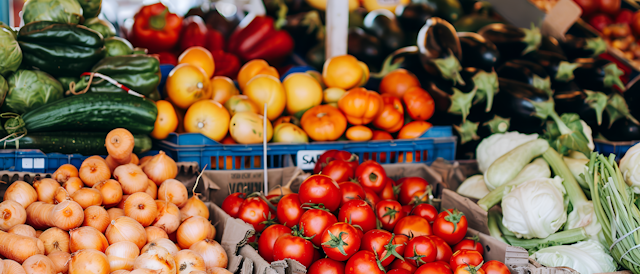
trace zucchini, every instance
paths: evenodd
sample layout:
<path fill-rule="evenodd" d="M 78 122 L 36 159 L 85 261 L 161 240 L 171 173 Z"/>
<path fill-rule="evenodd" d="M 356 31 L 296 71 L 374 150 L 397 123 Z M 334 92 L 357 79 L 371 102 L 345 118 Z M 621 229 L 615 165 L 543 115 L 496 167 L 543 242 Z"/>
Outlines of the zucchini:
<path fill-rule="evenodd" d="M 68 97 L 42 106 L 32 110 L 19 117 L 9 119 L 5 125 L 5 129 L 18 129 L 8 133 L 19 132 L 26 129 L 26 133 L 64 131 L 98 131 L 103 132 L 118 128 L 126 128 L 133 134 L 149 134 L 153 129 L 157 114 L 157 107 L 153 101 L 121 92 L 123 93 L 89 93 Z"/>
<path fill-rule="evenodd" d="M 59 131 L 57 132 L 46 132 L 30 133 L 16 141 L 4 141 L 0 142 L 1 148 L 18 149 L 39 149 L 46 153 L 78 154 L 87 155 L 107 155 L 107 151 L 105 145 L 105 139 L 108 133 L 106 132 L 75 132 Z M 148 135 L 140 134 L 134 134 L 135 145 L 133 152 L 137 154 L 146 152 L 150 150 L 152 145 L 152 140 Z"/>

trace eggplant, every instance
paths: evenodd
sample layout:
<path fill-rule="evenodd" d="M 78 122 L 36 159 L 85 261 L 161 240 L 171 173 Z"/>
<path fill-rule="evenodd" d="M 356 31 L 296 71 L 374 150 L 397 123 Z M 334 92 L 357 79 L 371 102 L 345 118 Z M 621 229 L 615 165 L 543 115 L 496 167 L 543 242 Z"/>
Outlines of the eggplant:
<path fill-rule="evenodd" d="M 454 130 L 454 134 L 458 137 L 456 147 L 456 159 L 475 159 L 475 155 L 477 147 L 481 140 L 477 133 L 479 126 L 480 122 L 472 122 L 468 120 L 458 125 L 453 125 Z"/>
<path fill-rule="evenodd" d="M 473 88 L 477 90 L 476 91 L 471 112 L 478 116 L 478 119 L 483 120 L 487 117 L 486 113 L 490 113 L 493 107 L 493 103 L 495 96 L 499 91 L 498 76 L 495 71 L 488 72 L 475 68 L 469 67 L 464 69 L 460 72 L 463 79 L 472 79 Z M 484 105 L 484 112 L 474 111 L 476 105 Z"/>
<path fill-rule="evenodd" d="M 421 0 L 431 6 L 435 7 L 436 13 L 435 15 L 449 22 L 454 22 L 460 18 L 463 14 L 462 6 L 459 0 Z"/>
<path fill-rule="evenodd" d="M 286 22 L 282 28 L 288 32 L 294 40 L 296 54 L 304 55 L 320 41 L 323 41 L 324 28 L 318 11 L 309 11 L 286 16 Z"/>
<path fill-rule="evenodd" d="M 505 61 L 518 58 L 530 52 L 537 50 L 541 44 L 542 36 L 539 29 L 533 25 L 531 29 L 518 28 L 514 26 L 500 23 L 495 23 L 484 27 L 477 32 L 479 34 L 495 44 L 500 53 L 501 60 Z"/>
<path fill-rule="evenodd" d="M 579 59 L 576 60 L 579 65 L 574 72 L 576 82 L 581 88 L 589 90 L 600 91 L 610 95 L 614 90 L 614 87 L 618 87 L 622 92 L 624 89 L 624 85 L 620 77 L 625 73 L 619 69 L 615 63 L 604 59 Z"/>
<path fill-rule="evenodd" d="M 463 58 L 461 64 L 464 67 L 474 67 L 489 72 L 494 70 L 494 67 L 498 60 L 500 55 L 495 45 L 478 34 L 470 32 L 458 32 L 457 34 L 459 38 Z"/>
<path fill-rule="evenodd" d="M 540 46 L 538 50 L 553 52 L 563 56 L 565 56 L 565 53 L 561 47 L 557 39 L 553 38 L 555 37 L 547 36 L 543 35 L 542 38 Z"/>
<path fill-rule="evenodd" d="M 624 118 L 616 121 L 609 127 L 600 127 L 599 131 L 607 140 L 612 141 L 640 141 L 640 126 L 630 119 Z"/>
<path fill-rule="evenodd" d="M 600 37 L 589 38 L 579 37 L 571 35 L 567 35 L 565 41 L 560 43 L 560 45 L 563 49 L 566 55 L 569 60 L 573 60 L 581 58 L 592 58 L 598 56 L 606 51 L 606 44 L 604 40 Z"/>
<path fill-rule="evenodd" d="M 578 66 L 578 64 L 568 62 L 567 58 L 564 56 L 555 52 L 539 50 L 537 51 L 531 52 L 525 55 L 523 59 L 536 63 L 540 65 L 546 70 L 548 74 L 554 82 L 566 82 L 570 80 L 574 79 L 574 71 Z"/>
<path fill-rule="evenodd" d="M 352 55 L 361 61 L 367 64 L 372 71 L 378 71 L 383 62 L 385 56 L 382 54 L 380 42 L 375 36 L 368 34 L 361 28 L 353 27 L 355 28 L 350 28 L 348 35 L 348 54 Z"/>
<path fill-rule="evenodd" d="M 628 83 L 627 88 L 623 94 L 627 103 L 630 107 L 630 111 L 635 117 L 640 117 L 640 77 L 636 77 L 635 79 Z"/>
<path fill-rule="evenodd" d="M 218 11 L 217 6 L 209 10 L 204 16 L 204 20 L 207 25 L 220 32 L 224 37 L 228 38 L 233 32 L 239 24 L 241 19 L 240 15 L 237 11 L 231 15 L 223 15 Z"/>
<path fill-rule="evenodd" d="M 405 5 L 401 5 L 397 7 L 395 12 L 397 20 L 405 34 L 406 40 L 408 44 L 413 44 L 417 40 L 417 36 L 420 29 L 426 22 L 430 18 L 434 16 L 436 12 L 434 7 L 426 3 L 418 2 L 412 2 Z"/>
<path fill-rule="evenodd" d="M 365 17 L 363 21 L 363 29 L 369 33 L 377 37 L 381 43 L 381 47 L 385 56 L 397 49 L 405 46 L 405 37 L 393 13 L 385 9 L 380 9 L 369 12 Z"/>
<path fill-rule="evenodd" d="M 545 92 L 530 85 L 513 80 L 499 78 L 499 86 L 500 92 L 496 94 L 494 112 L 501 117 L 510 118 L 511 125 L 510 130 L 528 134 L 533 133 L 540 133 L 544 125 L 544 120 L 534 115 L 536 110 L 532 102 L 543 102 L 548 101 L 549 95 Z"/>
<path fill-rule="evenodd" d="M 502 23 L 502 21 L 483 15 L 476 14 L 467 15 L 463 16 L 458 20 L 453 23 L 453 25 L 457 31 L 462 32 L 477 32 L 485 26 L 497 23 Z"/>
<path fill-rule="evenodd" d="M 502 78 L 514 80 L 531 85 L 550 94 L 552 94 L 550 78 L 546 71 L 543 67 L 536 63 L 524 60 L 512 60 L 507 62 L 498 68 L 497 71 L 498 76 Z"/>
<path fill-rule="evenodd" d="M 480 124 L 478 128 L 477 135 L 481 137 L 481 138 L 485 138 L 491 135 L 499 133 L 504 133 L 508 131 L 510 127 L 510 118 L 504 118 L 497 115 L 494 115 L 492 119 Z"/>
<path fill-rule="evenodd" d="M 440 18 L 434 17 L 427 20 L 426 24 L 423 26 L 418 35 L 417 44 L 420 54 L 420 59 L 426 71 L 434 75 L 440 75 L 442 78 L 453 81 L 454 83 L 459 82 L 464 85 L 459 72 L 462 68 L 459 61 L 462 57 L 462 53 L 459 39 L 455 30 L 451 24 Z"/>
<path fill-rule="evenodd" d="M 603 117 L 608 119 L 608 115 L 603 114 L 608 102 L 608 96 L 602 92 L 586 91 L 582 89 L 573 81 L 562 83 L 558 83 L 554 91 L 555 108 L 559 115 L 566 113 L 577 113 L 591 128 L 596 129 L 603 124 Z"/>

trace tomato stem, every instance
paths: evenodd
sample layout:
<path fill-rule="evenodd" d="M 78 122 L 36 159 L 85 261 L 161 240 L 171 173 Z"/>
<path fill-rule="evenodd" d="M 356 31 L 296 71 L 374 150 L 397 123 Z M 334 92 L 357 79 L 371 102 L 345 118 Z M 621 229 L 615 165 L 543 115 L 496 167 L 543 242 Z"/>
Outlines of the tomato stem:
<path fill-rule="evenodd" d="M 338 248 L 338 249 L 342 255 L 347 256 L 348 256 L 344 249 L 344 246 L 348 246 L 348 243 L 344 242 L 343 238 L 342 240 L 342 235 L 347 234 L 348 236 L 348 233 L 341 231 L 338 236 L 335 236 L 331 231 L 327 230 L 328 234 L 329 234 L 331 239 L 328 241 L 321 244 L 322 246 L 326 246 L 330 248 Z"/>
<path fill-rule="evenodd" d="M 447 210 L 444 212 L 447 212 L 448 216 L 445 216 L 444 219 L 454 225 L 454 229 L 453 231 L 454 233 L 457 229 L 457 225 L 460 221 L 464 213 L 461 212 L 454 208 L 453 213 L 451 211 Z"/>

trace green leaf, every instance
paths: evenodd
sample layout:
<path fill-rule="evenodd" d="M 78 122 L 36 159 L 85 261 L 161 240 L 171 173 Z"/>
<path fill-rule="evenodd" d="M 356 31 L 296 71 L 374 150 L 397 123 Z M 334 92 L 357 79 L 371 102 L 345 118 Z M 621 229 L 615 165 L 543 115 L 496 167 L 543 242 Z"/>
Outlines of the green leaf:
<path fill-rule="evenodd" d="M 454 94 L 450 96 L 451 104 L 448 111 L 449 113 L 461 115 L 463 120 L 466 121 L 466 118 L 469 114 L 473 99 L 477 90 L 477 86 L 474 90 L 468 93 L 461 92 L 458 88 L 452 88 Z"/>

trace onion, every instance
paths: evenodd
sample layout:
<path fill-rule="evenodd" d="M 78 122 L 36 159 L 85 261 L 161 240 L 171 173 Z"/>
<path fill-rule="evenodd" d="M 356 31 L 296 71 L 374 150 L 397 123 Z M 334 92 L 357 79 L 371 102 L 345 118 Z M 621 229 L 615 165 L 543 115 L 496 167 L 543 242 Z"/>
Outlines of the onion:
<path fill-rule="evenodd" d="M 86 186 L 91 187 L 97 183 L 111 178 L 111 173 L 107 164 L 105 160 L 99 156 L 93 156 L 88 158 L 83 162 L 79 171 L 79 177 L 83 182 Z"/>
<path fill-rule="evenodd" d="M 130 274 L 131 272 L 132 271 L 124 270 L 117 270 L 110 273 L 111 274 Z"/>
<path fill-rule="evenodd" d="M 43 232 L 42 230 L 36 230 L 36 236 L 38 239 Z"/>
<path fill-rule="evenodd" d="M 70 196 L 67 190 L 63 187 L 58 187 L 56 190 L 54 197 L 54 204 L 57 204 L 62 202 L 65 201 L 71 200 Z"/>
<path fill-rule="evenodd" d="M 7 200 L 0 203 L 0 230 L 6 231 L 17 225 L 26 223 L 27 215 L 25 208 L 19 203 L 11 200 Z"/>
<path fill-rule="evenodd" d="M 68 253 L 60 251 L 56 251 L 51 253 L 47 256 L 47 257 L 52 260 L 54 267 L 55 273 L 67 273 L 68 271 L 68 262 L 71 257 L 72 256 Z"/>
<path fill-rule="evenodd" d="M 56 181 L 52 179 L 48 178 L 44 178 L 40 180 L 34 181 L 33 185 L 38 195 L 38 200 L 46 203 L 53 204 L 54 200 L 55 193 L 60 184 Z"/>
<path fill-rule="evenodd" d="M 22 265 L 17 262 L 13 260 L 7 259 L 6 259 L 2 261 L 4 264 L 4 274 L 24 274 L 26 273 Z"/>
<path fill-rule="evenodd" d="M 84 187 L 84 184 L 80 178 L 76 177 L 70 177 L 63 185 L 63 186 L 67 191 L 69 194 L 70 195 L 74 193 L 76 191 Z"/>
<path fill-rule="evenodd" d="M 212 267 L 206 272 L 209 274 L 233 274 L 233 273 L 229 271 L 225 268 L 217 267 Z M 196 274 L 194 273 L 192 272 L 192 274 Z"/>
<path fill-rule="evenodd" d="M 112 174 L 114 174 L 113 173 L 117 167 L 121 165 L 121 164 L 116 161 L 112 156 L 108 155 L 105 160 Z"/>
<path fill-rule="evenodd" d="M 56 205 L 39 202 L 32 203 L 26 210 L 27 214 L 27 223 L 38 229 L 49 227 L 57 227 L 64 230 L 69 230 L 78 227 L 83 223 L 84 217 L 84 213 L 82 207 L 74 201 L 65 201 Z"/>
<path fill-rule="evenodd" d="M 37 201 L 38 197 L 36 190 L 32 186 L 27 183 L 23 181 L 16 181 L 8 187 L 4 194 L 3 199 L 5 201 L 11 200 L 17 202 L 26 208 L 32 203 Z"/>
<path fill-rule="evenodd" d="M 122 165 L 116 168 L 114 172 L 114 176 L 120 183 L 122 187 L 124 194 L 132 194 L 138 192 L 143 192 L 147 189 L 148 179 L 147 175 L 137 165 L 131 164 L 125 164 L 127 165 Z"/>
<path fill-rule="evenodd" d="M 138 248 L 142 248 L 146 244 L 147 240 L 145 229 L 135 220 L 129 217 L 123 216 L 113 220 L 109 226 L 106 231 L 106 237 L 110 244 L 112 244 L 123 241 L 128 241 L 132 242 L 138 246 Z"/>
<path fill-rule="evenodd" d="M 170 202 L 174 204 L 180 208 L 184 206 L 187 201 L 188 197 L 188 192 L 185 186 L 180 181 L 173 179 L 168 179 L 161 184 L 158 190 L 158 200 L 165 200 Z"/>
<path fill-rule="evenodd" d="M 139 165 L 142 169 L 144 165 L 150 161 L 153 157 L 152 155 L 147 155 L 149 156 L 145 156 L 142 158 L 140 158 L 139 162 L 138 166 Z"/>
<path fill-rule="evenodd" d="M 130 271 L 133 270 L 134 260 L 140 255 L 140 251 L 137 245 L 131 242 L 123 241 L 114 244 L 108 247 L 105 252 L 107 256 L 110 266 L 111 271 L 120 270 L 126 270 Z"/>
<path fill-rule="evenodd" d="M 54 173 L 51 178 L 62 184 L 63 184 L 68 181 L 69 178 L 75 177 L 79 177 L 79 173 L 77 168 L 74 166 L 70 164 L 64 164 L 58 168 Z"/>
<path fill-rule="evenodd" d="M 149 226 L 145 228 L 145 230 L 147 234 L 147 243 L 149 243 L 157 239 L 163 238 L 165 239 L 169 239 L 168 234 L 162 229 L 158 227 L 153 226 Z"/>
<path fill-rule="evenodd" d="M 92 187 L 100 191 L 102 198 L 102 204 L 106 207 L 112 207 L 117 205 L 121 201 L 123 194 L 122 188 L 119 182 L 112 179 L 111 179 L 98 183 Z"/>
<path fill-rule="evenodd" d="M 176 274 L 176 267 L 174 257 L 170 254 L 168 250 L 161 246 L 157 245 L 151 246 L 136 259 L 134 265 L 134 269 L 146 268 L 153 270 L 160 270 L 162 274 Z"/>
<path fill-rule="evenodd" d="M 34 228 L 28 225 L 22 224 L 20 224 L 13 227 L 7 231 L 9 233 L 26 236 L 36 238 L 36 232 Z"/>
<path fill-rule="evenodd" d="M 156 218 L 158 214 L 157 206 L 155 201 L 147 194 L 143 192 L 139 192 L 133 194 L 127 198 L 125 202 L 124 207 L 125 216 L 130 217 L 136 220 L 144 227 L 148 226 L 153 223 Z"/>
<path fill-rule="evenodd" d="M 136 269 L 130 272 L 130 274 L 158 274 L 162 272 L 162 270 L 154 270 L 143 268 L 139 268 L 141 269 Z"/>
<path fill-rule="evenodd" d="M 70 231 L 70 250 L 73 252 L 80 250 L 87 249 L 94 249 L 99 251 L 104 252 L 109 245 L 109 244 L 106 238 L 101 232 L 96 229 L 92 227 L 86 226 L 82 226 L 84 227 L 77 228 Z"/>
<path fill-rule="evenodd" d="M 228 258 L 226 253 L 222 247 L 219 243 L 213 240 L 206 239 L 196 243 L 192 245 L 189 249 L 195 251 L 201 255 L 205 261 L 206 266 L 208 271 L 214 267 L 226 268 L 228 263 Z"/>
<path fill-rule="evenodd" d="M 198 216 L 187 218 L 182 224 L 181 224 L 177 231 L 177 241 L 180 247 L 184 249 L 189 248 L 193 244 L 202 240 L 207 239 L 211 232 L 211 223 L 205 218 Z"/>
<path fill-rule="evenodd" d="M 181 209 L 182 218 L 183 222 L 186 218 L 194 216 L 200 216 L 208 220 L 210 212 L 208 208 L 198 197 L 199 194 L 195 191 L 202 173 L 201 173 L 196 180 L 196 182 L 192 190 L 193 196 L 186 201 L 185 205 Z"/>
<path fill-rule="evenodd" d="M 157 239 L 152 242 L 151 242 L 146 245 L 141 249 L 141 253 L 145 253 L 148 250 L 154 246 L 160 246 L 164 248 L 173 256 L 175 256 L 179 250 L 177 246 L 171 240 L 167 239 Z"/>
<path fill-rule="evenodd" d="M 84 212 L 84 219 L 83 226 L 89 226 L 94 228 L 98 230 L 99 232 L 104 233 L 109 224 L 111 220 L 109 215 L 103 207 L 99 206 L 91 206 L 86 208 Z"/>
<path fill-rule="evenodd" d="M 216 229 L 214 225 L 212 223 L 211 228 L 211 232 L 208 236 L 207 238 L 213 240 L 215 238 L 217 230 Z"/>
<path fill-rule="evenodd" d="M 167 201 L 155 200 L 158 209 L 158 213 L 156 218 L 152 225 L 161 228 L 165 230 L 167 234 L 172 233 L 177 230 L 180 225 L 181 221 L 181 215 L 180 211 L 176 205 Z"/>
<path fill-rule="evenodd" d="M 112 208 L 106 211 L 109 215 L 110 221 L 112 221 L 118 218 L 118 217 L 125 216 L 124 211 L 123 209 L 119 208 Z"/>
<path fill-rule="evenodd" d="M 145 189 L 145 193 L 149 194 L 153 199 L 157 199 L 158 186 L 152 181 L 150 180 L 148 180 L 148 186 L 146 190 Z"/>
<path fill-rule="evenodd" d="M 23 262 L 22 266 L 27 274 L 56 274 L 54 265 L 53 261 L 46 256 L 41 254 L 37 254 L 30 257 Z"/>
<path fill-rule="evenodd" d="M 207 274 L 209 273 L 205 271 L 201 271 L 198 270 L 190 272 L 190 274 Z"/>
<path fill-rule="evenodd" d="M 166 155 L 164 151 L 160 151 L 157 155 L 153 156 L 144 166 L 143 170 L 148 177 L 158 185 L 169 179 L 173 179 L 177 176 L 178 170 L 176 163 L 173 159 Z"/>
<path fill-rule="evenodd" d="M 131 156 L 131 158 L 130 163 L 132 164 L 139 165 L 139 161 L 140 161 L 138 156 L 137 155 L 132 153 Z"/>
<path fill-rule="evenodd" d="M 200 254 L 194 251 L 187 249 L 178 252 L 174 257 L 174 259 L 178 269 L 177 274 L 188 274 L 194 271 L 205 271 L 206 269 L 204 260 Z"/>
<path fill-rule="evenodd" d="M 117 208 L 124 209 L 124 205 L 126 201 L 130 195 L 123 195 L 122 199 L 121 200 L 119 204 L 118 202 Z"/>
<path fill-rule="evenodd" d="M 106 274 L 110 273 L 110 268 L 108 260 L 106 255 L 99 251 L 91 249 L 85 249 L 71 254 L 71 259 L 69 263 L 69 274 Z"/>
<path fill-rule="evenodd" d="M 53 252 L 57 251 L 61 251 L 66 253 L 70 252 L 69 244 L 70 240 L 70 235 L 65 231 L 56 227 L 52 227 L 44 231 L 38 238 L 44 243 L 45 253 L 47 255 Z"/>
<path fill-rule="evenodd" d="M 101 193 L 97 189 L 89 188 L 85 187 L 74 192 L 71 196 L 72 200 L 80 204 L 83 209 L 87 208 L 94 205 L 98 205 L 98 206 L 102 204 L 102 197 Z"/>

